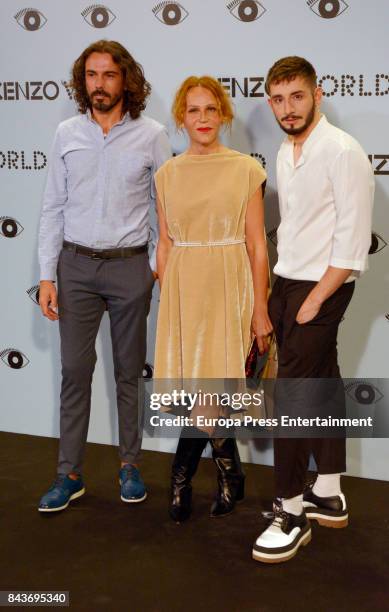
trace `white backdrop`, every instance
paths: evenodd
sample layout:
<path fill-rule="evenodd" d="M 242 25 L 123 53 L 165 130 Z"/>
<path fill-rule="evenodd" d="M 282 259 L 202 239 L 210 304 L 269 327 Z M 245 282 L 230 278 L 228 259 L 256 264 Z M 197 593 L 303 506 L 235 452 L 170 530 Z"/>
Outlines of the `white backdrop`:
<path fill-rule="evenodd" d="M 153 88 L 146 113 L 168 126 L 174 151 L 181 152 L 185 147 L 185 139 L 175 131 L 170 118 L 170 106 L 175 89 L 188 74 L 210 74 L 219 78 L 232 95 L 236 114 L 232 131 L 224 136 L 225 144 L 258 157 L 264 163 L 269 176 L 266 200 L 266 217 L 270 257 L 275 258 L 274 230 L 279 222 L 274 170 L 276 153 L 283 137 L 265 100 L 264 78 L 273 61 L 290 53 L 305 56 L 317 69 L 325 94 L 322 108 L 329 120 L 356 137 L 370 156 L 376 173 L 373 252 L 370 257 L 370 270 L 360 281 L 340 331 L 340 359 L 343 376 L 359 378 L 388 378 L 389 292 L 388 240 L 389 140 L 388 1 L 380 0 L 368 4 L 365 0 L 236 0 L 189 0 L 155 3 L 145 0 L 107 0 L 108 5 L 88 5 L 87 0 L 36 0 L 33 9 L 13 0 L 2 0 L 0 9 L 1 27 L 0 47 L 1 53 L 0 104 L 2 123 L 0 146 L 0 242 L 2 298 L 0 304 L 0 430 L 58 437 L 58 413 L 60 374 L 58 328 L 43 318 L 35 301 L 39 275 L 37 257 L 37 231 L 42 195 L 53 136 L 57 123 L 77 112 L 66 87 L 71 64 L 88 44 L 102 37 L 122 42 L 142 65 Z M 109 330 L 105 319 L 98 340 L 98 359 L 93 386 L 93 402 L 89 441 L 117 443 L 116 411 Z M 387 440 L 349 440 L 348 474 L 389 480 Z M 273 462 L 270 442 L 258 441 L 241 447 L 242 459 L 259 463 Z M 158 292 L 156 288 L 149 323 L 148 363 L 152 364 Z M 144 440 L 144 449 L 174 450 L 175 441 Z"/>

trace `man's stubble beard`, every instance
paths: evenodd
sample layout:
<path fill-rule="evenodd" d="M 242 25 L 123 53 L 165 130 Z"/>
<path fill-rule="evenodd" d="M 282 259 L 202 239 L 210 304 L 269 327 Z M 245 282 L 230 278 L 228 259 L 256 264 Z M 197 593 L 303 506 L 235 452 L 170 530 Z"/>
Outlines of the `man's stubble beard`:
<path fill-rule="evenodd" d="M 277 119 L 278 124 L 283 131 L 290 136 L 299 135 L 304 132 L 310 127 L 313 122 L 315 117 L 316 108 L 314 102 L 310 111 L 303 126 L 296 128 L 287 128 Z"/>
<path fill-rule="evenodd" d="M 108 112 L 118 104 L 119 102 L 123 100 L 124 92 L 118 94 L 113 98 L 108 94 L 110 100 L 108 103 L 103 101 L 98 102 L 94 99 L 95 95 L 95 92 L 89 96 L 89 100 L 91 105 L 93 109 L 97 110 L 100 112 Z"/>

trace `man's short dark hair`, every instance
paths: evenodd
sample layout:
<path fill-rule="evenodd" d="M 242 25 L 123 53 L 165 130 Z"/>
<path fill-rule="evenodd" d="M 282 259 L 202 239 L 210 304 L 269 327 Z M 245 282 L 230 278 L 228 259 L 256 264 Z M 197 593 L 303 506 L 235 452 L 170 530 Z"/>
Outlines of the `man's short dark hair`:
<path fill-rule="evenodd" d="M 100 40 L 87 47 L 75 62 L 72 69 L 72 78 L 70 83 L 79 112 L 86 113 L 87 109 L 91 107 L 91 103 L 88 96 L 85 83 L 85 62 L 93 52 L 110 54 L 113 60 L 120 68 L 124 77 L 125 89 L 123 99 L 123 113 L 129 112 L 132 119 L 138 118 L 146 105 L 146 99 L 151 91 L 151 86 L 145 79 L 142 66 L 136 62 L 124 46 L 115 41 Z"/>
<path fill-rule="evenodd" d="M 314 89 L 317 85 L 317 77 L 316 72 L 312 64 L 305 59 L 297 56 L 289 56 L 280 59 L 271 67 L 267 75 L 265 85 L 265 90 L 268 95 L 270 95 L 270 88 L 271 84 L 277 84 L 283 81 L 290 81 L 297 77 L 301 77 L 307 80 Z"/>

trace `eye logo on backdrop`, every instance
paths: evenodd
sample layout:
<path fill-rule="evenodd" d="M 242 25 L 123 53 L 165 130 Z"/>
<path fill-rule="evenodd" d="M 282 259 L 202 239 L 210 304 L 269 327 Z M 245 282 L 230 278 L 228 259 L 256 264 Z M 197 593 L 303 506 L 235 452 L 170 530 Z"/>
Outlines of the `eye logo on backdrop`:
<path fill-rule="evenodd" d="M 337 17 L 348 9 L 348 4 L 343 0 L 308 0 L 307 4 L 312 11 L 317 15 L 322 18 L 327 19 L 332 19 Z"/>
<path fill-rule="evenodd" d="M 350 398 L 356 402 L 363 405 L 369 405 L 378 403 L 384 396 L 376 387 L 372 385 L 367 381 L 359 380 L 345 385 L 345 389 Z"/>
<path fill-rule="evenodd" d="M 143 368 L 142 375 L 143 378 L 146 379 L 152 379 L 153 377 L 153 366 L 150 364 L 146 362 Z"/>
<path fill-rule="evenodd" d="M 13 238 L 19 235 L 24 229 L 22 225 L 15 219 L 11 217 L 2 216 L 4 217 L 0 217 L 0 235 L 6 238 Z"/>
<path fill-rule="evenodd" d="M 266 11 L 266 10 L 259 1 L 255 0 L 234 0 L 226 5 L 231 14 L 237 19 L 243 22 L 251 22 L 256 20 L 260 18 Z"/>
<path fill-rule="evenodd" d="M 95 28 L 104 28 L 111 24 L 116 18 L 116 15 L 107 7 L 103 5 L 92 5 L 83 10 L 81 14 L 86 22 L 91 26 Z"/>
<path fill-rule="evenodd" d="M 41 12 L 36 9 L 32 8 L 26 8 L 19 11 L 14 17 L 18 24 L 23 28 L 28 31 L 35 31 L 40 29 L 46 24 L 47 20 L 45 16 Z"/>
<path fill-rule="evenodd" d="M 36 304 L 39 305 L 39 289 L 40 289 L 39 285 L 34 285 L 36 286 L 33 286 L 29 289 L 26 292 L 31 300 Z"/>
<path fill-rule="evenodd" d="M 377 233 L 373 232 L 372 234 L 371 245 L 369 250 L 369 254 L 375 254 L 379 252 L 384 249 L 387 245 L 386 241 L 379 235 Z"/>
<path fill-rule="evenodd" d="M 4 364 L 13 369 L 20 369 L 26 367 L 30 362 L 24 353 L 14 348 L 6 348 L 0 352 L 0 357 Z"/>
<path fill-rule="evenodd" d="M 177 2 L 163 2 L 156 5 L 152 10 L 156 18 L 162 23 L 166 25 L 171 26 L 177 25 L 181 23 L 188 17 L 189 13 L 182 5 Z"/>

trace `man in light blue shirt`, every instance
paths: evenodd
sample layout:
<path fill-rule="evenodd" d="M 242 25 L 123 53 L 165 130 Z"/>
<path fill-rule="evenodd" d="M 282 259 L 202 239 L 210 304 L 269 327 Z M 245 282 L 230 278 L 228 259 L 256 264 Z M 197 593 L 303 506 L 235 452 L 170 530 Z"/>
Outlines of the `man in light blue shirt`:
<path fill-rule="evenodd" d="M 66 508 L 71 500 L 81 496 L 85 491 L 82 475 L 82 466 L 89 421 L 92 376 L 96 360 L 95 341 L 104 311 L 109 311 L 118 407 L 121 500 L 128 503 L 141 502 L 148 496 L 138 468 L 141 439 L 138 423 L 138 379 L 141 375 L 146 354 L 146 323 L 155 275 L 155 252 L 148 256 L 150 206 L 154 197 L 153 174 L 172 155 L 165 128 L 154 120 L 141 115 L 151 88 L 145 79 L 141 68 L 122 45 L 113 41 L 99 41 L 89 46 L 74 63 L 72 77 L 72 86 L 80 114 L 60 124 L 56 132 L 41 216 L 39 239 L 39 257 L 41 270 L 40 304 L 43 315 L 53 321 L 59 319 L 62 371 L 59 460 L 56 480 L 39 503 L 40 512 L 54 512 Z M 54 283 L 57 275 L 58 293 Z"/>

